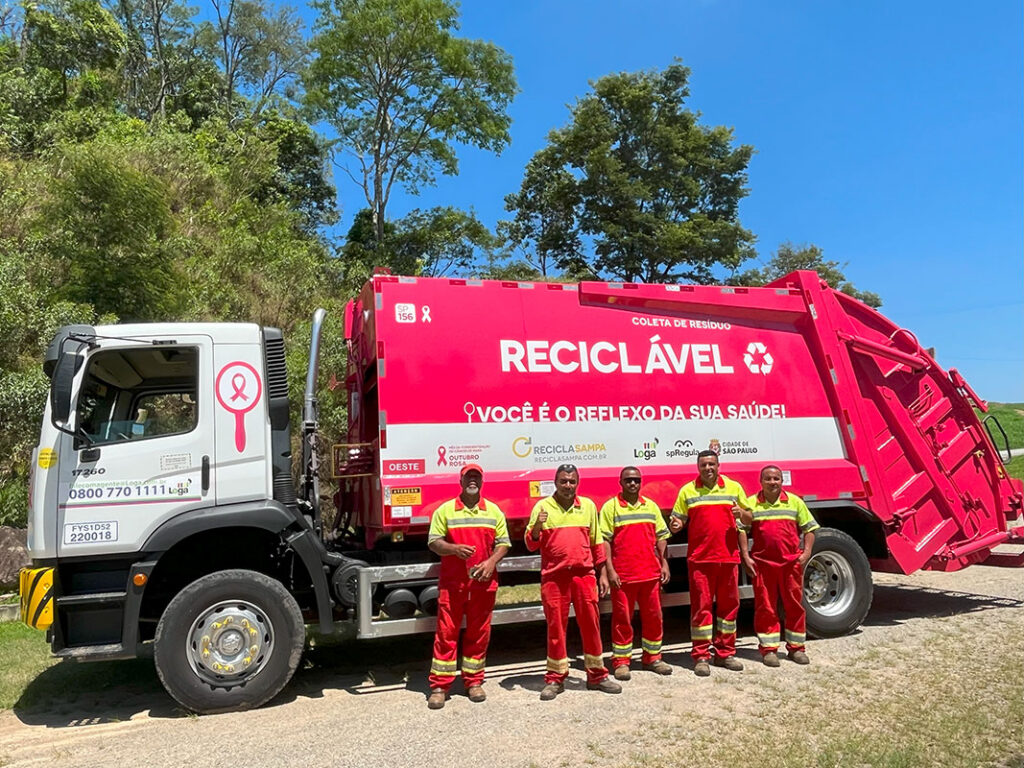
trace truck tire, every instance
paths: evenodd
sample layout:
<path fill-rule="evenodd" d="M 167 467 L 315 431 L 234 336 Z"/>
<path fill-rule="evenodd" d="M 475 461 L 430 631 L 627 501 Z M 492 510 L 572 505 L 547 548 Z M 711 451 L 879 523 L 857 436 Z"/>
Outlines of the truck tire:
<path fill-rule="evenodd" d="M 266 703 L 286 685 L 298 666 L 305 640 L 304 625 L 298 604 L 280 582 L 261 573 L 248 570 L 224 570 L 207 575 L 191 583 L 173 598 L 161 616 L 155 633 L 154 660 L 159 678 L 170 695 L 186 709 L 203 714 L 250 709 Z"/>
<path fill-rule="evenodd" d="M 812 556 L 804 569 L 804 603 L 807 613 L 807 630 L 810 635 L 820 638 L 830 638 L 848 634 L 859 626 L 867 616 L 873 598 L 873 585 L 869 562 L 863 550 L 851 536 L 837 529 L 823 527 L 816 532 Z"/>

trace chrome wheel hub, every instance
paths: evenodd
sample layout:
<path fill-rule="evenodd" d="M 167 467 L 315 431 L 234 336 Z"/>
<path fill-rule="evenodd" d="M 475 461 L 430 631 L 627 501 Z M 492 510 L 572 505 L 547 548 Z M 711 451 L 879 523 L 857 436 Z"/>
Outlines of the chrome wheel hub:
<path fill-rule="evenodd" d="M 230 687 L 256 675 L 270 655 L 273 648 L 274 639 L 272 627 L 263 611 L 246 600 L 220 602 L 201 613 L 193 623 L 187 637 L 186 653 L 192 670 L 207 683 L 221 687 Z"/>
<path fill-rule="evenodd" d="M 804 574 L 804 595 L 809 606 L 818 614 L 832 616 L 841 614 L 849 608 L 854 598 L 856 584 L 851 564 L 844 556 L 832 551 L 826 551 L 815 555 L 808 561 Z"/>

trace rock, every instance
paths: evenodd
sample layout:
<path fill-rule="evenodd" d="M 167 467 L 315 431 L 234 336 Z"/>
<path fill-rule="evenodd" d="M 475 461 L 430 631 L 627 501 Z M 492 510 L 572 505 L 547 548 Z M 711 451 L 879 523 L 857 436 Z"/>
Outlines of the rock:
<path fill-rule="evenodd" d="M 16 591 L 19 586 L 19 572 L 22 567 L 28 566 L 30 561 L 27 549 L 27 531 L 6 526 L 0 526 L 0 590 L 7 591 Z"/>

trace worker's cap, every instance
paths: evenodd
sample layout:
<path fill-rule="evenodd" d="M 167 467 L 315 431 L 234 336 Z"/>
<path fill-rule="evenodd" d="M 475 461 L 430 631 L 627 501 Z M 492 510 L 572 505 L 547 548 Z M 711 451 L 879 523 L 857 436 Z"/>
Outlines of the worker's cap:
<path fill-rule="evenodd" d="M 468 472 L 472 471 L 476 471 L 482 475 L 483 475 L 483 469 L 480 465 L 473 463 L 465 465 L 460 472 L 460 478 L 464 477 Z"/>

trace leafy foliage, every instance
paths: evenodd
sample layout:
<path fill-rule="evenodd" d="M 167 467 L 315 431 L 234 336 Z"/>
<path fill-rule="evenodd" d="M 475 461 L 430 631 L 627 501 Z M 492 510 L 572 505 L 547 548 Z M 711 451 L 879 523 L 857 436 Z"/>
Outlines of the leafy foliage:
<path fill-rule="evenodd" d="M 290 358 L 302 357 L 313 306 L 324 305 L 339 319 L 346 296 L 332 245 L 322 228 L 335 220 L 335 192 L 325 175 L 327 147 L 288 100 L 305 48 L 296 43 L 297 23 L 257 2 L 239 3 L 244 18 L 228 30 L 239 39 L 233 88 L 210 42 L 210 22 L 195 22 L 193 10 L 174 0 L 120 0 L 112 14 L 94 0 L 55 0 L 21 7 L 21 17 L 0 27 L 0 331 L 5 339 L 0 366 L 0 522 L 25 523 L 27 473 L 48 386 L 39 364 L 49 339 L 61 324 L 173 320 L 243 320 L 284 328 Z M 339 430 L 344 418 L 344 400 L 324 397 L 325 428 Z M 324 351 L 324 364 L 344 367 L 337 348 Z M 297 365 L 293 393 L 301 391 L 305 365 Z"/>
<path fill-rule="evenodd" d="M 685 108 L 689 70 L 677 62 L 662 71 L 611 74 L 592 83 L 592 92 L 575 103 L 570 124 L 549 134 L 549 143 L 529 163 L 520 191 L 506 199 L 506 208 L 516 216 L 502 227 L 513 249 L 533 249 L 532 265 L 545 274 L 551 263 L 562 269 L 587 269 L 625 281 L 666 282 L 681 280 L 703 283 L 713 282 L 717 265 L 732 270 L 752 254 L 753 234 L 738 221 L 738 203 L 747 193 L 746 170 L 753 148 L 733 145 L 732 130 L 723 126 L 709 127 L 699 124 L 699 115 Z"/>
<path fill-rule="evenodd" d="M 386 267 L 396 274 L 415 276 L 437 277 L 472 273 L 481 261 L 492 260 L 496 239 L 472 212 L 468 213 L 449 206 L 440 206 L 425 210 L 415 209 L 403 218 L 386 223 L 383 242 L 379 244 L 371 210 L 364 209 L 357 213 L 343 249 L 345 261 L 358 277 L 360 283 L 371 274 L 373 266 Z"/>
<path fill-rule="evenodd" d="M 796 270 L 813 270 L 832 287 L 863 302 L 869 306 L 876 308 L 880 307 L 882 303 L 881 297 L 876 293 L 858 290 L 846 278 L 843 272 L 847 265 L 825 259 L 822 249 L 812 244 L 798 246 L 788 242 L 782 244 L 763 267 L 750 269 L 736 274 L 730 278 L 729 283 L 735 285 L 763 286 Z"/>
<path fill-rule="evenodd" d="M 328 121 L 338 133 L 341 146 L 352 155 L 358 169 L 346 171 L 361 187 L 372 216 L 378 245 L 385 243 L 386 207 L 396 183 L 414 192 L 420 187 L 433 184 L 436 172 L 454 176 L 458 168 L 454 142 L 499 152 L 509 141 L 510 116 L 506 112 L 517 89 L 510 57 L 494 44 L 456 37 L 458 14 L 456 5 L 448 0 L 313 0 L 319 16 L 311 46 L 316 55 L 305 76 L 307 106 L 315 117 Z"/>

